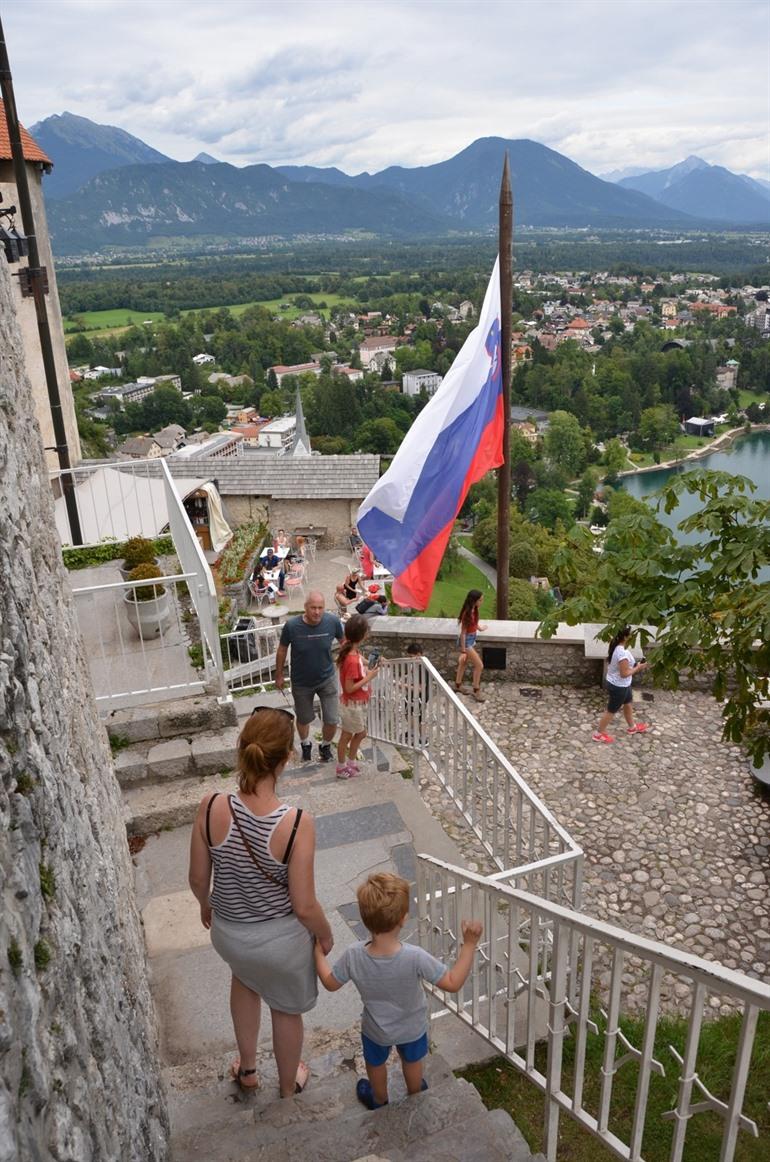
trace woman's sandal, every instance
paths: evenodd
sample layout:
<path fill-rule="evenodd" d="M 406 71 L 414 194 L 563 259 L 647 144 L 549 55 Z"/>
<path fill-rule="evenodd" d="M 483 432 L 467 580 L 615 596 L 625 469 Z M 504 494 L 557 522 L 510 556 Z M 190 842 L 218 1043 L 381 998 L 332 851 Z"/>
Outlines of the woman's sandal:
<path fill-rule="evenodd" d="M 245 1092 L 251 1092 L 259 1089 L 261 1085 L 260 1079 L 257 1075 L 257 1069 L 242 1070 L 240 1067 L 240 1060 L 237 1060 L 232 1063 L 230 1071 L 231 1078 L 236 1082 L 241 1090 Z M 254 1078 L 246 1082 L 245 1078 Z"/>
<path fill-rule="evenodd" d="M 304 1091 L 308 1083 L 310 1076 L 310 1069 L 305 1063 L 301 1061 L 298 1067 L 295 1084 L 294 1095 L 299 1095 Z"/>

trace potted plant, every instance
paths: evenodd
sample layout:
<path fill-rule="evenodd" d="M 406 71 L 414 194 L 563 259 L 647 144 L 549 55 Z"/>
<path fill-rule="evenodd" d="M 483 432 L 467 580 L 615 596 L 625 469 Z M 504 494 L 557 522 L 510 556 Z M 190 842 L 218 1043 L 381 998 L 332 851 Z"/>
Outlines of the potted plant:
<path fill-rule="evenodd" d="M 170 620 L 170 599 L 165 585 L 147 584 L 130 588 L 124 593 L 123 598 L 128 619 L 140 638 L 145 639 L 158 636 L 167 626 Z M 136 565 L 125 580 L 132 581 L 150 581 L 163 575 L 157 565 L 150 563 Z"/>
<path fill-rule="evenodd" d="M 138 566 L 144 564 L 152 564 L 157 566 L 154 542 L 144 537 L 136 536 L 126 541 L 123 550 L 123 562 L 119 567 L 123 580 L 128 580 L 131 572 Z"/>

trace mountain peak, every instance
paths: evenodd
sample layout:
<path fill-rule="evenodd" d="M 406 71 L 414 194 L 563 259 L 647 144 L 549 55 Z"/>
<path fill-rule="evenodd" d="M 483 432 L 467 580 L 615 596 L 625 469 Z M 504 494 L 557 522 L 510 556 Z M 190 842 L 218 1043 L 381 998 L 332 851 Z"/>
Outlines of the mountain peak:
<path fill-rule="evenodd" d="M 208 165 L 215 164 L 220 164 L 219 160 L 207 153 L 202 151 L 197 154 L 192 161 Z"/>

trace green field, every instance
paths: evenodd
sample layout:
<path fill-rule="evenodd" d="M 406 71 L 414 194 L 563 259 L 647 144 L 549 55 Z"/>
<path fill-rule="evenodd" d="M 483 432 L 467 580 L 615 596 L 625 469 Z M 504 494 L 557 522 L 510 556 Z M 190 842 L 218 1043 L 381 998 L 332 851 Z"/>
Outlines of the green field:
<path fill-rule="evenodd" d="M 481 572 L 470 562 L 464 558 L 460 558 L 456 568 L 447 578 L 437 581 L 428 608 L 419 615 L 426 617 L 442 617 L 457 618 L 466 595 L 470 589 L 480 589 L 484 595 L 480 611 L 482 621 L 496 616 L 495 605 L 495 589 Z"/>
<path fill-rule="evenodd" d="M 163 312 L 144 312 L 123 308 L 85 312 L 69 317 L 64 321 L 65 334 L 77 333 L 85 328 L 85 333 L 94 338 L 109 334 L 133 326 L 139 326 L 148 321 L 155 324 L 165 319 Z M 232 304 L 204 309 L 211 310 L 227 310 L 237 317 L 253 306 L 260 306 L 287 320 L 291 321 L 308 312 L 311 308 L 298 308 L 291 303 L 291 295 L 280 298 L 256 302 Z M 325 302 L 328 308 L 320 313 L 327 319 L 331 308 L 344 305 L 357 310 L 357 304 L 348 298 L 333 293 L 314 293 L 307 296 L 315 303 Z M 194 310 L 182 310 L 181 315 L 191 314 Z M 287 310 L 281 310 L 281 304 L 287 304 Z"/>

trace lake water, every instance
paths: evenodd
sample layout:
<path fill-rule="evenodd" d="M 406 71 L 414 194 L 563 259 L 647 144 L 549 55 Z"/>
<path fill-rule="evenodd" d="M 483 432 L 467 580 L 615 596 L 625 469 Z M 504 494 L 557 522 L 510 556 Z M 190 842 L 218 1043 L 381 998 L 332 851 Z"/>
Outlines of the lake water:
<path fill-rule="evenodd" d="M 714 469 L 748 477 L 756 486 L 756 491 L 750 495 L 756 498 L 770 499 L 770 431 L 760 431 L 739 438 L 726 450 L 712 453 L 686 465 L 635 474 L 621 478 L 623 487 L 637 498 L 643 499 L 663 485 L 672 475 L 696 468 Z M 687 516 L 696 511 L 700 506 L 699 497 L 683 494 L 679 506 L 670 514 L 660 511 L 658 515 L 659 519 L 673 529 Z M 693 534 L 684 535 L 678 531 L 678 538 L 692 542 L 698 538 Z M 770 580 L 770 568 L 762 570 L 760 576 L 763 581 Z"/>

